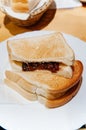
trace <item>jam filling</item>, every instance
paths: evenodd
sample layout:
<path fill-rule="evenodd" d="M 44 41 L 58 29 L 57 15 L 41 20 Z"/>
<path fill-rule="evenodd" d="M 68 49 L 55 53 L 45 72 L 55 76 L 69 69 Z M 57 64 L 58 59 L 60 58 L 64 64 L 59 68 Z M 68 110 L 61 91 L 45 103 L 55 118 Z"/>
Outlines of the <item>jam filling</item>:
<path fill-rule="evenodd" d="M 22 70 L 24 71 L 28 71 L 41 70 L 48 70 L 54 73 L 56 73 L 59 69 L 59 63 L 55 62 L 35 62 L 27 63 L 23 62 L 22 65 Z"/>

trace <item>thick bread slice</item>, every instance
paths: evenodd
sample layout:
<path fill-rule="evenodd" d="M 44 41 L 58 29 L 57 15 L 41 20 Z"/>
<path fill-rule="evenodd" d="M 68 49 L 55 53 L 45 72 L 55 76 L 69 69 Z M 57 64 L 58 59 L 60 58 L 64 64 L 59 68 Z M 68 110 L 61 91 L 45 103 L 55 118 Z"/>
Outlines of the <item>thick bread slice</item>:
<path fill-rule="evenodd" d="M 29 100 L 34 101 L 38 99 L 38 101 L 46 106 L 46 107 L 51 108 L 59 107 L 67 103 L 76 95 L 80 88 L 81 84 L 81 78 L 76 85 L 75 83 L 75 86 L 74 86 L 67 91 L 66 92 L 64 95 L 54 100 L 50 100 L 40 95 L 37 95 L 29 92 L 23 89 L 15 83 L 8 79 L 5 79 L 5 83 L 11 88 L 15 90 L 24 97 Z"/>
<path fill-rule="evenodd" d="M 14 72 L 10 71 L 6 71 L 5 74 L 6 74 L 6 78 L 15 83 L 25 90 L 32 93 L 36 93 L 36 91 L 37 87 L 34 85 L 30 83 L 26 80 L 23 78 L 21 78 L 23 77 Z"/>
<path fill-rule="evenodd" d="M 13 11 L 18 12 L 24 13 L 27 12 L 31 11 L 40 1 L 41 0 L 21 0 L 23 1 L 19 0 L 11 0 L 11 6 L 13 10 Z"/>
<path fill-rule="evenodd" d="M 30 72 L 23 72 L 17 73 L 19 72 L 6 71 L 6 76 L 9 80 L 10 79 L 15 82 L 16 81 L 17 83 L 16 77 L 17 79 L 17 75 L 19 75 L 18 77 L 21 79 L 23 79 L 23 81 L 29 83 L 27 84 L 32 84 L 31 87 L 32 85 L 37 87 L 38 88 L 33 87 L 36 88 L 33 90 L 39 91 L 37 92 L 41 94 L 40 95 L 46 96 L 42 94 L 45 92 L 46 93 L 53 94 L 51 93 L 55 94 L 62 93 L 66 91 L 75 85 L 80 79 L 82 75 L 83 67 L 82 63 L 81 62 L 77 60 L 77 61 L 74 62 L 73 71 L 73 77 L 69 79 L 59 76 L 55 74 L 53 74 L 49 72 L 40 71 Z M 31 89 L 28 90 L 32 91 L 32 87 Z M 14 77 L 13 75 L 14 72 Z"/>
<path fill-rule="evenodd" d="M 81 80 L 79 81 L 78 82 L 75 86 L 70 89 L 61 97 L 55 100 L 50 100 L 45 98 L 41 96 L 38 96 L 38 101 L 46 106 L 46 107 L 51 108 L 59 107 L 67 103 L 71 100 L 72 100 L 72 98 L 76 95 L 80 88 L 81 84 Z"/>
<path fill-rule="evenodd" d="M 47 98 L 48 99 L 55 99 L 63 95 L 65 93 L 63 92 L 59 93 L 47 92 L 47 90 L 45 90 L 42 88 L 40 88 L 30 83 L 21 76 L 18 74 L 14 72 L 10 71 L 6 71 L 5 75 L 6 73 L 6 78 L 12 82 L 13 82 L 19 86 L 26 91 L 31 93 L 43 96 Z"/>
<path fill-rule="evenodd" d="M 33 101 L 37 100 L 37 95 L 33 93 L 31 93 L 27 91 L 22 88 L 16 83 L 15 83 L 10 80 L 6 78 L 4 81 L 6 85 L 7 83 L 7 87 L 8 86 L 13 89 L 21 95 L 27 99 Z"/>
<path fill-rule="evenodd" d="M 60 62 L 59 67 L 59 69 L 56 73 L 57 75 L 62 76 L 67 78 L 71 78 L 73 74 L 72 67 L 67 65 L 61 64 Z M 14 71 L 19 71 L 17 72 L 22 71 L 22 63 L 17 61 L 9 60 L 11 66 Z M 44 70 L 42 71 L 46 72 L 48 71 Z M 39 69 L 38 71 L 40 71 Z"/>
<path fill-rule="evenodd" d="M 63 92 L 57 93 L 59 92 L 55 93 L 46 91 L 45 90 L 41 88 L 37 88 L 36 90 L 36 94 L 39 96 L 42 96 L 50 100 L 54 100 L 58 98 L 59 98 L 65 94 L 65 92 Z"/>
<path fill-rule="evenodd" d="M 52 61 L 57 62 L 61 62 L 67 65 L 73 65 L 74 59 L 75 59 L 73 50 L 71 48 L 67 43 L 64 38 L 62 34 L 59 32 L 55 32 L 45 35 L 41 36 L 37 36 L 25 38 L 18 39 L 12 40 L 8 40 L 7 45 L 9 56 L 11 61 L 12 60 L 24 62 L 47 62 Z"/>
<path fill-rule="evenodd" d="M 73 70 L 73 74 L 72 78 L 69 79 L 69 78 L 62 77 L 57 75 L 58 74 L 54 74 L 50 72 L 43 71 L 27 72 L 28 73 L 24 72 L 18 73 L 20 75 L 26 80 L 30 83 L 38 87 L 43 89 L 48 92 L 58 93 L 60 92 L 67 91 L 67 89 L 71 88 L 75 83 L 76 85 L 76 81 L 77 83 L 81 77 L 83 69 L 83 65 L 81 61 L 77 60 L 74 62 Z"/>

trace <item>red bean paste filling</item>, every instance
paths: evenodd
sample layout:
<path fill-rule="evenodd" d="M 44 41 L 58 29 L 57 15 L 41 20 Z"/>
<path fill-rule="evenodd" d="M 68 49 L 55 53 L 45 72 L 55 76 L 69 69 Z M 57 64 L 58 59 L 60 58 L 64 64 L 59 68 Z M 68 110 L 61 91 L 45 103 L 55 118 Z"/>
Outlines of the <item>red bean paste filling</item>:
<path fill-rule="evenodd" d="M 22 65 L 22 70 L 24 71 L 28 71 L 41 70 L 48 70 L 54 73 L 56 73 L 59 69 L 59 63 L 55 62 L 35 62 L 27 63 L 23 62 Z"/>

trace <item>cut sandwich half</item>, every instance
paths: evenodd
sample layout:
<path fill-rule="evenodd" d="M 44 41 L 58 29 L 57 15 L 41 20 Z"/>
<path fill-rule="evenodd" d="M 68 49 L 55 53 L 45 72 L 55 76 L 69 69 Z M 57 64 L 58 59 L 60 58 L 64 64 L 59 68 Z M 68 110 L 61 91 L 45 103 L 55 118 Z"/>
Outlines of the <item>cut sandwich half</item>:
<path fill-rule="evenodd" d="M 81 78 L 78 82 L 79 83 L 77 83 L 71 88 L 64 93 L 64 95 L 62 95 L 58 98 L 52 100 L 52 99 L 45 98 L 44 96 L 35 94 L 36 93 L 31 93 L 22 88 L 17 83 L 10 80 L 6 78 L 5 81 L 5 82 L 8 86 L 16 91 L 20 94 L 25 98 L 30 101 L 36 101 L 37 100 L 42 104 L 48 108 L 54 108 L 59 107 L 67 103 L 71 100 L 72 100 L 73 97 L 77 94 L 79 90 L 81 85 L 81 80 L 82 82 Z"/>
<path fill-rule="evenodd" d="M 13 68 L 18 71 L 37 71 L 35 70 L 41 71 L 39 70 L 50 71 L 52 73 L 56 73 L 61 76 L 68 77 L 66 78 L 71 78 L 73 74 L 73 72 L 72 67 L 74 63 L 75 57 L 74 53 L 72 49 L 67 43 L 64 38 L 62 34 L 58 32 L 54 32 L 54 33 L 41 36 L 37 36 L 25 38 L 17 39 L 13 40 L 9 40 L 7 43 L 7 47 L 9 56 L 9 60 Z"/>
<path fill-rule="evenodd" d="M 26 98 L 31 100 L 31 96 L 33 101 L 38 99 L 40 102 L 45 104 L 46 106 L 51 108 L 54 107 L 60 106 L 66 103 L 72 99 L 76 94 L 78 91 L 80 87 L 78 84 L 79 84 L 82 76 L 83 66 L 81 62 L 79 61 L 75 61 L 74 63 L 73 70 L 73 74 L 72 78 L 67 78 L 59 76 L 56 74 L 51 73 L 49 72 L 47 73 L 42 71 L 28 72 L 22 72 L 6 71 L 5 73 L 6 77 L 5 82 L 7 85 L 15 90 L 19 93 Z M 21 92 L 22 90 L 29 94 L 28 95 L 28 96 L 24 94 Z M 29 96 L 30 94 L 30 98 Z"/>

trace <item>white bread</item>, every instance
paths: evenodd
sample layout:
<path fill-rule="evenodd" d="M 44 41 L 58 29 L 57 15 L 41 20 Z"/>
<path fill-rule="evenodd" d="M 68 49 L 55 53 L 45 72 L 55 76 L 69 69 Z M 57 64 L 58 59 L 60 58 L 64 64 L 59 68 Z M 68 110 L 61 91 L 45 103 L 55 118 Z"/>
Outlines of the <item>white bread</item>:
<path fill-rule="evenodd" d="M 39 0 L 11 0 L 11 7 L 13 11 L 18 12 L 25 13 L 30 11 L 41 1 Z"/>
<path fill-rule="evenodd" d="M 75 84 L 72 88 L 65 92 L 65 94 L 54 100 L 51 100 L 46 98 L 41 95 L 37 95 L 29 92 L 23 89 L 18 85 L 16 84 L 18 83 L 15 83 L 8 79 L 5 79 L 5 83 L 10 87 L 16 91 L 20 94 L 27 99 L 31 101 L 34 101 L 38 99 L 39 102 L 43 104 L 48 108 L 54 108 L 59 107 L 67 103 L 76 95 L 80 88 L 81 84 L 81 78 L 78 82 L 78 83 Z"/>
<path fill-rule="evenodd" d="M 40 71 L 30 72 L 19 72 L 7 71 L 5 72 L 6 78 L 17 84 L 22 88 L 27 91 L 31 93 L 36 93 L 37 95 L 41 95 L 46 98 L 49 99 L 56 99 L 61 96 L 65 94 L 64 93 L 74 86 L 80 79 L 82 75 L 83 67 L 82 63 L 80 61 L 76 61 L 74 62 L 73 71 L 73 77 L 69 79 L 62 77 L 58 76 L 57 74 L 53 74 L 49 72 Z"/>
<path fill-rule="evenodd" d="M 54 33 L 41 36 L 37 36 L 25 38 L 16 39 L 12 40 L 8 40 L 7 43 L 7 47 L 10 59 L 11 60 L 13 60 L 23 62 L 59 62 L 63 63 L 67 65 L 73 65 L 74 59 L 75 61 L 75 56 L 73 51 L 72 49 L 67 43 L 64 38 L 62 34 L 58 32 L 54 32 Z"/>
<path fill-rule="evenodd" d="M 33 101 L 37 100 L 37 95 L 35 93 L 31 93 L 20 87 L 16 82 L 12 82 L 12 81 L 6 78 L 4 81 L 5 83 L 6 84 L 12 89 L 19 93 L 21 95 L 25 98 L 31 101 Z"/>
<path fill-rule="evenodd" d="M 74 52 L 73 51 L 69 45 L 66 42 L 62 34 L 58 32 L 54 32 L 54 33 L 41 36 L 24 38 L 21 39 L 9 40 L 8 39 L 7 46 L 9 57 L 9 61 L 13 69 L 17 71 L 22 71 L 22 62 L 59 62 L 59 69 L 56 73 L 58 74 L 56 75 L 62 76 L 67 78 L 71 78 L 73 74 L 73 72 L 71 66 L 73 65 L 75 58 Z"/>
<path fill-rule="evenodd" d="M 7 79 L 12 80 L 10 81 L 17 83 L 20 87 L 21 85 L 21 89 L 22 88 L 29 92 L 34 93 L 36 92 L 37 87 L 34 85 L 30 83 L 17 73 L 12 71 L 7 71 L 5 72 Z M 23 73 L 22 72 L 22 74 L 23 74 Z"/>
<path fill-rule="evenodd" d="M 26 91 L 30 93 L 37 94 L 37 95 L 41 95 L 49 99 L 55 99 L 63 95 L 65 92 L 63 92 L 57 93 L 59 92 L 55 93 L 56 92 L 53 93 L 52 91 L 48 92 L 48 91 L 40 87 L 40 88 L 30 83 L 25 79 L 17 73 L 10 71 L 6 71 L 5 75 L 6 73 L 6 79 L 7 79 L 16 84 Z"/>

